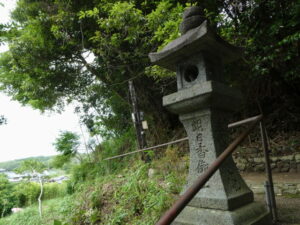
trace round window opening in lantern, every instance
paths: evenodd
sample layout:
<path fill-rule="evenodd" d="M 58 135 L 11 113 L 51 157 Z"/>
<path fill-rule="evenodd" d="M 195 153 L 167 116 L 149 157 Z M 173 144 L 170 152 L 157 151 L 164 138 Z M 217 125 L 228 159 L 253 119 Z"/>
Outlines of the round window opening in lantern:
<path fill-rule="evenodd" d="M 199 72 L 197 67 L 193 65 L 189 65 L 185 68 L 184 73 L 184 77 L 185 81 L 190 82 L 192 82 L 197 79 Z"/>

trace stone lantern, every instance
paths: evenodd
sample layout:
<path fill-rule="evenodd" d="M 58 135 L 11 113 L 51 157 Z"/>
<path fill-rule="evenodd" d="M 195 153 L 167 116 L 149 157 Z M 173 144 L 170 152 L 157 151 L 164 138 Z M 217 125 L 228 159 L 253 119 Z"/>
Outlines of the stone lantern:
<path fill-rule="evenodd" d="M 183 123 L 189 139 L 190 153 L 190 165 L 186 188 L 192 184 L 222 152 L 228 145 L 228 119 L 233 111 L 239 108 L 242 98 L 240 92 L 224 84 L 223 65 L 239 58 L 242 53 L 241 49 L 233 46 L 221 39 L 209 26 L 203 15 L 203 10 L 198 7 L 190 7 L 183 14 L 183 21 L 180 28 L 183 35 L 167 45 L 162 51 L 148 54 L 152 63 L 176 72 L 178 92 L 163 97 L 163 105 L 170 111 L 179 115 L 179 119 Z M 173 224 L 184 225 L 192 224 L 197 225 L 266 225 L 270 224 L 269 214 L 263 205 L 253 202 L 253 194 L 240 175 L 232 158 L 228 158 L 223 164 L 192 200 L 176 219 Z"/>

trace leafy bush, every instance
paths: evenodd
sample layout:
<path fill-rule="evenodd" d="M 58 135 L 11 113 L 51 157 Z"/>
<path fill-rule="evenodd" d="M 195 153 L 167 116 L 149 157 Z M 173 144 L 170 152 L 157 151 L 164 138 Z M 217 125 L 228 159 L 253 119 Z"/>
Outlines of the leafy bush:
<path fill-rule="evenodd" d="M 2 174 L 0 174 L 0 217 L 2 217 L 10 213 L 11 209 L 14 205 L 16 200 L 12 193 L 13 185 L 10 183 L 9 182 L 6 176 Z"/>
<path fill-rule="evenodd" d="M 68 186 L 68 191 L 72 192 L 76 185 L 87 180 L 92 180 L 97 177 L 109 174 L 113 174 L 117 173 L 130 164 L 130 161 L 136 156 L 117 159 L 111 160 L 103 160 L 106 158 L 128 152 L 136 150 L 135 137 L 134 131 L 131 129 L 122 135 L 116 138 L 103 141 L 101 145 L 97 146 L 95 150 L 92 154 L 93 161 L 86 159 L 78 165 L 74 165 L 71 172 L 72 176 Z"/>
<path fill-rule="evenodd" d="M 15 185 L 13 195 L 15 196 L 16 200 L 16 206 L 20 207 L 27 206 L 37 203 L 37 199 L 40 193 L 40 187 L 38 183 L 32 182 L 22 182 Z M 65 196 L 67 192 L 67 185 L 65 184 L 50 183 L 46 183 L 44 186 L 44 193 L 42 198 L 45 200 Z"/>
<path fill-rule="evenodd" d="M 65 196 L 67 193 L 67 184 L 65 183 L 60 184 L 56 183 L 46 183 L 44 186 L 44 190 L 43 199 L 46 200 L 52 199 Z"/>
<path fill-rule="evenodd" d="M 31 205 L 35 203 L 36 202 L 40 192 L 40 187 L 38 183 L 32 182 L 20 182 L 22 183 L 18 183 L 14 188 L 14 195 L 16 196 L 17 202 L 17 206 L 21 207 Z"/>

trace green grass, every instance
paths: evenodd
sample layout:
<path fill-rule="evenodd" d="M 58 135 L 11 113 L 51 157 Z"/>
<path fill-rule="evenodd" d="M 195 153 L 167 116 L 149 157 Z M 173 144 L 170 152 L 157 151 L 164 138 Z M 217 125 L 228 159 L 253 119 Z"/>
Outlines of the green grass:
<path fill-rule="evenodd" d="M 126 168 L 121 171 L 117 174 L 113 174 L 100 176 L 93 180 L 84 183 L 78 188 L 74 195 L 77 202 L 73 204 L 72 215 L 69 215 L 70 220 L 61 221 L 70 224 L 94 224 L 117 225 L 125 224 L 132 225 L 153 225 L 171 205 L 177 197 L 183 186 L 187 172 L 187 158 L 179 158 L 175 149 L 170 149 L 166 151 L 166 156 L 158 160 L 153 161 L 151 164 L 146 164 L 140 161 L 134 161 Z M 150 179 L 148 172 L 150 168 L 155 169 L 155 174 Z"/>
<path fill-rule="evenodd" d="M 284 197 L 289 198 L 300 198 L 300 193 L 294 194 L 288 193 L 283 194 Z"/>
<path fill-rule="evenodd" d="M 35 204 L 26 208 L 22 211 L 11 215 L 7 217 L 0 219 L 0 225 L 45 225 L 49 224 L 53 225 L 53 221 L 56 220 L 62 220 L 66 216 L 69 214 L 69 210 L 71 210 L 71 206 L 72 196 L 66 196 L 68 197 L 54 199 L 45 201 L 43 203 L 43 215 L 42 220 L 40 217 L 38 211 L 38 206 Z"/>
<path fill-rule="evenodd" d="M 65 197 L 44 201 L 44 215 L 42 219 L 39 218 L 37 205 L 29 206 L 23 211 L 10 216 L 4 219 L 0 220 L 0 225 L 41 225 L 54 224 L 54 220 L 60 221 L 64 224 L 70 225 L 87 224 L 124 225 L 153 225 L 171 205 L 177 197 L 183 186 L 187 172 L 187 157 L 178 157 L 176 149 L 168 149 L 163 158 L 154 160 L 150 164 L 146 164 L 138 160 L 133 160 L 128 166 L 114 174 L 102 174 L 77 182 L 74 188 L 74 193 Z M 148 173 L 150 168 L 155 170 L 154 176 L 149 177 Z M 91 171 L 91 167 L 81 167 L 82 171 L 87 170 Z M 101 167 L 98 171 L 103 171 Z"/>

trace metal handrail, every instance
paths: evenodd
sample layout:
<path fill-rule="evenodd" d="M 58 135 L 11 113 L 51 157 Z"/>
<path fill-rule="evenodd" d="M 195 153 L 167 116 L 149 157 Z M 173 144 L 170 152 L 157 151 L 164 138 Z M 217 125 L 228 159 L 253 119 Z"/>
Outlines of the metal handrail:
<path fill-rule="evenodd" d="M 146 148 L 141 149 L 134 151 L 126 153 L 119 155 L 113 156 L 108 158 L 102 159 L 105 160 L 109 160 L 122 157 L 133 154 L 140 152 L 141 152 L 154 149 L 162 147 L 173 144 L 184 141 L 188 141 L 188 137 L 186 137 L 173 141 L 162 144 L 161 144 L 154 146 Z"/>
<path fill-rule="evenodd" d="M 247 123 L 249 123 L 255 121 L 257 118 L 261 116 L 262 115 L 257 115 L 259 116 L 255 116 L 247 118 L 243 120 L 238 121 L 233 123 L 228 124 L 228 128 L 233 128 L 238 126 L 243 125 Z"/>
<path fill-rule="evenodd" d="M 266 129 L 264 125 L 264 120 L 260 121 L 260 128 L 262 141 L 264 154 L 265 160 L 266 170 L 267 180 L 266 185 L 267 195 L 269 195 L 269 201 L 270 201 L 268 205 L 271 213 L 272 215 L 273 222 L 274 224 L 276 223 L 278 219 L 276 203 L 274 188 L 273 184 L 272 171 L 270 163 L 269 150 L 269 146 L 267 140 L 267 138 Z"/>
<path fill-rule="evenodd" d="M 163 147 L 169 145 L 185 141 L 188 141 L 188 137 L 186 137 L 176 140 L 165 143 L 150 147 L 136 150 L 137 151 L 134 151 L 122 154 L 110 157 L 103 159 L 104 160 L 109 160 L 119 158 L 133 154 L 141 152 L 155 149 Z M 231 128 L 239 126 L 246 123 L 252 122 L 259 116 L 253 116 L 255 117 L 251 117 L 244 120 L 239 121 L 229 124 L 228 123 L 228 128 Z"/>
<path fill-rule="evenodd" d="M 222 164 L 234 151 L 238 146 L 249 134 L 262 119 L 264 116 L 260 115 L 251 120 L 253 121 L 248 128 L 229 145 L 224 151 L 208 168 L 201 176 L 199 176 L 192 186 L 189 187 L 185 192 L 173 205 L 161 218 L 155 225 L 167 225 L 171 224 L 174 220 L 185 207 L 206 183 L 210 178 L 219 168 Z"/>

